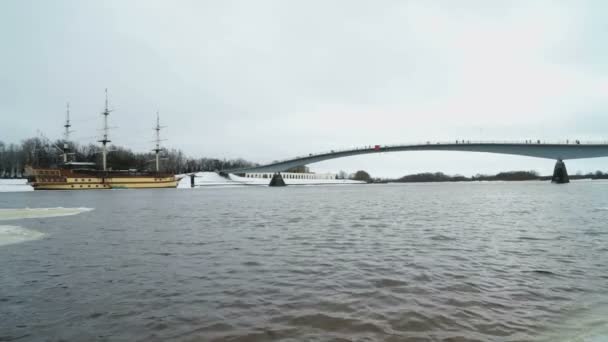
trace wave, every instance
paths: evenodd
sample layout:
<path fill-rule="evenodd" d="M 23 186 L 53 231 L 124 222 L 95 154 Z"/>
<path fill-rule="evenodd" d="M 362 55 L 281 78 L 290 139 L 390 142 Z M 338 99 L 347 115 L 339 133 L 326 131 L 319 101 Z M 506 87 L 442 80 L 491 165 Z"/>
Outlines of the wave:
<path fill-rule="evenodd" d="M 47 235 L 43 233 L 38 231 L 28 229 L 18 226 L 10 226 L 0 225 L 0 246 L 8 245 L 12 244 L 41 239 Z"/>
<path fill-rule="evenodd" d="M 0 220 L 12 220 L 32 218 L 42 218 L 77 215 L 78 214 L 94 210 L 93 208 L 72 208 L 57 207 L 53 208 L 22 208 L 0 209 Z"/>
<path fill-rule="evenodd" d="M 596 301 L 594 304 L 582 304 L 578 310 L 565 314 L 564 320 L 558 324 L 555 330 L 540 341 L 581 342 L 601 342 L 608 341 L 608 303 Z"/>

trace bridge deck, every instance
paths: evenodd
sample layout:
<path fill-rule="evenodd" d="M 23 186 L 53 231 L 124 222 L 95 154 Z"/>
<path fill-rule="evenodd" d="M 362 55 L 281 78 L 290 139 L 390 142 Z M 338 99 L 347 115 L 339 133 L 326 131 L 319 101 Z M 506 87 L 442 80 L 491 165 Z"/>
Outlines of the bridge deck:
<path fill-rule="evenodd" d="M 507 142 L 492 141 L 488 142 L 463 140 L 448 142 L 427 142 L 411 144 L 393 145 L 373 145 L 341 150 L 332 150 L 325 152 L 292 158 L 254 167 L 231 170 L 226 171 L 232 173 L 265 172 L 278 172 L 287 170 L 294 167 L 306 165 L 326 160 L 364 154 L 388 152 L 421 151 L 457 151 L 493 153 L 517 155 L 557 160 L 577 159 L 603 157 L 608 157 L 608 142 L 589 142 L 569 141 L 553 143 L 546 143 L 541 141 Z"/>

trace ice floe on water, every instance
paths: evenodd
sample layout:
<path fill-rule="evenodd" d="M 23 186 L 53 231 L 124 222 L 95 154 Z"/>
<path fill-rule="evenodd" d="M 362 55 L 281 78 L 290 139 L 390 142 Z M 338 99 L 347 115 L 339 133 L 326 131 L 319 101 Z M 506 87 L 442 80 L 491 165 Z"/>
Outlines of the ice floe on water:
<path fill-rule="evenodd" d="M 58 207 L 54 208 L 14 208 L 10 209 L 6 208 L 0 209 L 0 221 L 5 220 L 12 220 L 36 218 L 43 218 L 75 215 L 93 210 L 92 208 L 69 208 Z M 18 226 L 6 225 L 0 225 L 0 246 L 13 244 L 40 239 L 46 236 L 46 234 L 35 230 L 33 230 Z"/>
<path fill-rule="evenodd" d="M 28 241 L 37 240 L 43 238 L 46 234 L 41 232 L 17 226 L 0 225 L 0 246 L 8 245 L 13 244 L 20 243 Z"/>
<path fill-rule="evenodd" d="M 32 218 L 42 218 L 75 215 L 93 210 L 93 208 L 70 208 L 56 207 L 54 208 L 22 208 L 0 209 L 0 220 L 12 220 Z"/>

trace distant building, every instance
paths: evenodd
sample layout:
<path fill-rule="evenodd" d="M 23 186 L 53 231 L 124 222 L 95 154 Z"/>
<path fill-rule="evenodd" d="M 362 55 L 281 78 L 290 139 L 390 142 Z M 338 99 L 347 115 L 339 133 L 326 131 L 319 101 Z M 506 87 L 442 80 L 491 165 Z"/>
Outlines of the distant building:
<path fill-rule="evenodd" d="M 313 180 L 333 180 L 337 179 L 337 175 L 332 173 L 299 173 L 285 172 L 281 172 L 281 176 L 285 179 L 290 179 Z M 271 179 L 274 173 L 270 172 L 264 173 L 248 173 L 244 174 L 243 178 Z"/>

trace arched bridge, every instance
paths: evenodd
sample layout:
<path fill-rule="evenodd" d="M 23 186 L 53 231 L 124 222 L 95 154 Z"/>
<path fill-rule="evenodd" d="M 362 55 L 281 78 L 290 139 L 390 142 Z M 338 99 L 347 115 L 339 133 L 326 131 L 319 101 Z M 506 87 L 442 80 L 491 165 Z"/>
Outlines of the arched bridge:
<path fill-rule="evenodd" d="M 608 157 L 608 142 L 587 142 L 571 141 L 555 143 L 546 143 L 538 141 L 508 142 L 477 142 L 460 140 L 449 142 L 430 142 L 396 145 L 377 145 L 341 150 L 333 150 L 321 153 L 302 156 L 258 166 L 224 171 L 228 173 L 273 172 L 281 172 L 293 168 L 327 160 L 351 156 L 375 153 L 390 152 L 419 151 L 458 151 L 494 153 L 516 155 L 533 157 L 557 160 L 566 172 L 561 160 L 603 157 Z"/>

